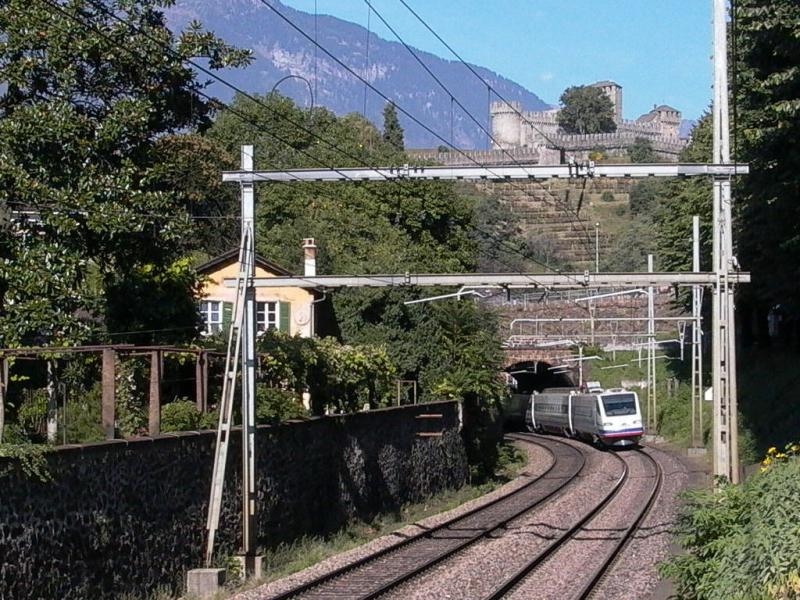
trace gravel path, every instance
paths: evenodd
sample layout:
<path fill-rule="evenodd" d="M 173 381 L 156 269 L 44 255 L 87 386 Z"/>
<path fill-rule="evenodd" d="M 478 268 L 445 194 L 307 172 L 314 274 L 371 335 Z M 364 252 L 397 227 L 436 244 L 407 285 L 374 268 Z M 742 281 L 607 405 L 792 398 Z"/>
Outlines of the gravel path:
<path fill-rule="evenodd" d="M 476 599 L 491 592 L 499 582 L 509 576 L 524 563 L 526 559 L 547 546 L 576 520 L 578 515 L 585 514 L 593 504 L 600 491 L 609 491 L 621 473 L 621 464 L 612 454 L 597 451 L 588 445 L 561 438 L 587 455 L 587 464 L 582 474 L 556 497 L 511 523 L 503 534 L 476 544 L 458 555 L 445 561 L 425 574 L 398 588 L 385 598 L 398 599 Z"/>
<path fill-rule="evenodd" d="M 334 556 L 308 568 L 283 578 L 234 595 L 233 600 L 261 600 L 284 592 L 294 587 L 354 562 L 379 550 L 396 545 L 409 536 L 417 534 L 424 530 L 465 513 L 476 507 L 481 506 L 526 484 L 533 478 L 540 476 L 552 465 L 552 456 L 548 451 L 535 444 L 516 442 L 516 446 L 526 453 L 528 461 L 525 470 L 513 480 L 488 494 L 467 502 L 451 510 L 424 519 L 346 552 Z"/>

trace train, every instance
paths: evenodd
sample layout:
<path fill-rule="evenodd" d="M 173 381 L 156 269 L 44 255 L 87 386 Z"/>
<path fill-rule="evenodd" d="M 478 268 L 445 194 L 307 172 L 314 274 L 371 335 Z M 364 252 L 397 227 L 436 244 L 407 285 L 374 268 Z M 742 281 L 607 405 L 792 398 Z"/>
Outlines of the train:
<path fill-rule="evenodd" d="M 619 388 L 606 390 L 596 388 L 585 391 L 573 388 L 547 388 L 542 391 L 529 394 L 512 394 L 511 405 L 520 409 L 524 406 L 524 423 L 529 431 L 556 433 L 580 439 L 606 447 L 624 447 L 637 445 L 644 434 L 642 415 L 638 397 L 635 392 Z"/>

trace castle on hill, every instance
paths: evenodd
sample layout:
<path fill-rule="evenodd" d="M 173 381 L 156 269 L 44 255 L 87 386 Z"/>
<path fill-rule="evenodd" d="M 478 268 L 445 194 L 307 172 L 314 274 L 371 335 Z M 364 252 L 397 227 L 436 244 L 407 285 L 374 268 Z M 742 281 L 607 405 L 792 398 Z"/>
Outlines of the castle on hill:
<path fill-rule="evenodd" d="M 591 151 L 601 150 L 608 156 L 623 156 L 637 138 L 644 138 L 650 141 L 659 159 L 676 161 L 688 141 L 680 138 L 681 111 L 666 105 L 657 106 L 652 110 L 634 120 L 627 120 L 622 118 L 623 91 L 620 85 L 612 81 L 602 81 L 590 85 L 600 88 L 612 101 L 616 132 L 584 135 L 564 133 L 559 127 L 557 120 L 558 108 L 541 111 L 523 111 L 520 102 L 492 102 L 490 109 L 491 130 L 494 141 L 491 147 L 496 150 L 525 149 L 539 153 L 539 164 L 559 163 L 560 149 L 577 159 L 586 159 Z"/>

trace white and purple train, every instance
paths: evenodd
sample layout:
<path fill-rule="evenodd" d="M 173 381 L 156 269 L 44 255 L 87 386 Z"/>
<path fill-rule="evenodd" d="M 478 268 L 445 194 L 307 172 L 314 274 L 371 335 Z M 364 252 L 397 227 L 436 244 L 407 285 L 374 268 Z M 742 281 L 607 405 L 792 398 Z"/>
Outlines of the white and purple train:
<path fill-rule="evenodd" d="M 637 444 L 644 433 L 640 406 L 637 394 L 623 389 L 599 390 L 584 392 L 575 389 L 555 388 L 529 394 L 525 414 L 525 424 L 530 431 L 541 431 L 561 434 L 586 440 L 606 446 L 631 446 Z"/>

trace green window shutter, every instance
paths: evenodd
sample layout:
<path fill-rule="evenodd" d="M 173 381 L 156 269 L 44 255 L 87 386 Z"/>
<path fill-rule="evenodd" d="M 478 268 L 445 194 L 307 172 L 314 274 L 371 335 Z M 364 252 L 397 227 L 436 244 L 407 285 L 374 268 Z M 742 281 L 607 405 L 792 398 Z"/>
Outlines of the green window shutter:
<path fill-rule="evenodd" d="M 279 325 L 278 329 L 283 332 L 290 333 L 291 304 L 288 302 L 279 302 Z"/>
<path fill-rule="evenodd" d="M 229 302 L 223 302 L 222 311 L 222 327 L 223 331 L 227 331 L 230 328 L 232 320 L 233 303 Z"/>

